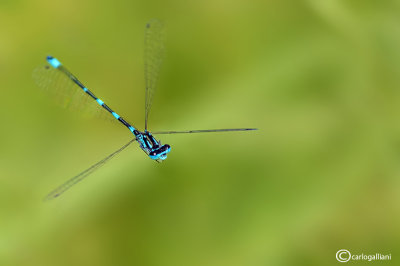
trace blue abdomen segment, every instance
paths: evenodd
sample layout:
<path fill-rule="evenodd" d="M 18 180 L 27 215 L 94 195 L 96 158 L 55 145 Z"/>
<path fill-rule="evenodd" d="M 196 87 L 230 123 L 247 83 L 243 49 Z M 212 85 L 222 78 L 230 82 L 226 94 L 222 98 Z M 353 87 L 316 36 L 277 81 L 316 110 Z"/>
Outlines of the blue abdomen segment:
<path fill-rule="evenodd" d="M 55 58 L 51 56 L 47 56 L 47 58 L 46 58 L 48 62 L 52 67 L 57 68 L 61 65 L 60 61 Z"/>
<path fill-rule="evenodd" d="M 112 112 L 112 115 L 118 120 L 120 116 L 116 113 L 114 112 Z"/>

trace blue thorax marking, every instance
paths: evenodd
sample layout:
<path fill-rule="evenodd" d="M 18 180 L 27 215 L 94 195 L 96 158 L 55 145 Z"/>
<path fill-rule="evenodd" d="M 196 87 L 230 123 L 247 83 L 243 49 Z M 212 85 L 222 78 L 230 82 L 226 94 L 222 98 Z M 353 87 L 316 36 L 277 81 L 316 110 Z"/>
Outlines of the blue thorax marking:
<path fill-rule="evenodd" d="M 153 151 L 157 150 L 160 146 L 159 142 L 152 136 L 149 132 L 143 133 L 140 132 L 136 137 L 136 138 L 139 143 L 141 148 L 148 154 L 152 152 Z"/>

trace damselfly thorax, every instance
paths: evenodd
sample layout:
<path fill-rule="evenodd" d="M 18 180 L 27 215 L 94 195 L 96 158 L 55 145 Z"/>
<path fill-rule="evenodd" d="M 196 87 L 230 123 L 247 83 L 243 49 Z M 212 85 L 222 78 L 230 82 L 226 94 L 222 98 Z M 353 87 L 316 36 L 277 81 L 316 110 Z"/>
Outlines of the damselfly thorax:
<path fill-rule="evenodd" d="M 139 143 L 142 149 L 150 158 L 159 162 L 161 162 L 167 158 L 167 154 L 171 151 L 171 149 L 170 145 L 166 144 L 162 145 L 160 140 L 157 141 L 154 137 L 149 131 L 145 130 L 145 132 L 141 132 L 137 135 L 136 139 Z"/>

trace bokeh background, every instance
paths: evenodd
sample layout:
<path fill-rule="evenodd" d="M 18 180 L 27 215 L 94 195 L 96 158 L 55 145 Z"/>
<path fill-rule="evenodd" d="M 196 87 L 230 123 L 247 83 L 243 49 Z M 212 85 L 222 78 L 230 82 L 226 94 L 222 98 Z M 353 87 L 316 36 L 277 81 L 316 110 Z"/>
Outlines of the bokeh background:
<path fill-rule="evenodd" d="M 93 265 L 190 266 L 293 265 L 336 265 L 335 253 L 340 249 L 347 249 L 354 254 L 392 254 L 392 261 L 377 264 L 395 264 L 399 259 L 400 213 L 400 3 L 395 1 L 349 0 L 315 0 L 293 1 L 271 0 L 229 1 L 224 0 L 188 1 L 171 0 L 167 1 L 108 1 L 0 0 L 0 82 L 1 86 L 0 175 L 0 265 Z M 101 120 L 84 118 L 78 113 L 60 108 L 42 94 L 31 79 L 32 70 L 49 54 L 56 56 L 91 89 L 109 105 L 139 128 L 144 126 L 143 40 L 145 22 L 155 17 L 165 21 L 167 54 L 150 118 L 150 129 L 155 130 L 175 130 L 244 127 L 258 127 L 256 132 L 162 136 L 162 141 L 173 146 L 168 160 L 160 165 L 152 161 L 134 144 L 100 170 L 56 200 L 42 203 L 43 196 L 61 183 L 126 143 L 132 137 L 124 127 Z"/>

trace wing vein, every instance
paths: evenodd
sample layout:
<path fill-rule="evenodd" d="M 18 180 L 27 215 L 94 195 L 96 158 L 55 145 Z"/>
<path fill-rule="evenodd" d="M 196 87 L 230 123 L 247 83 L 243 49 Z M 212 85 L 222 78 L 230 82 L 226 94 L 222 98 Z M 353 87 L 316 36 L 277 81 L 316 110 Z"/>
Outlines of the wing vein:
<path fill-rule="evenodd" d="M 148 119 L 153 100 L 161 67 L 164 57 L 164 30 L 163 23 L 156 19 L 151 19 L 146 25 L 145 33 L 144 54 L 144 58 L 145 86 L 146 84 L 145 93 L 145 129 L 147 130 Z"/>
<path fill-rule="evenodd" d="M 191 133 L 202 133 L 217 132 L 221 132 L 240 131 L 244 131 L 259 130 L 255 128 L 236 128 L 234 129 L 218 129 L 200 130 L 195 130 L 177 131 L 159 131 L 153 132 L 151 133 L 155 135 L 158 134 L 172 134 Z"/>
<path fill-rule="evenodd" d="M 126 148 L 133 142 L 137 139 L 132 139 L 127 143 L 123 146 L 106 157 L 91 166 L 77 175 L 71 178 L 61 185 L 52 191 L 45 197 L 45 201 L 53 199 L 59 196 L 69 189 L 73 186 L 81 181 L 91 174 L 102 166 L 116 155 Z"/>

